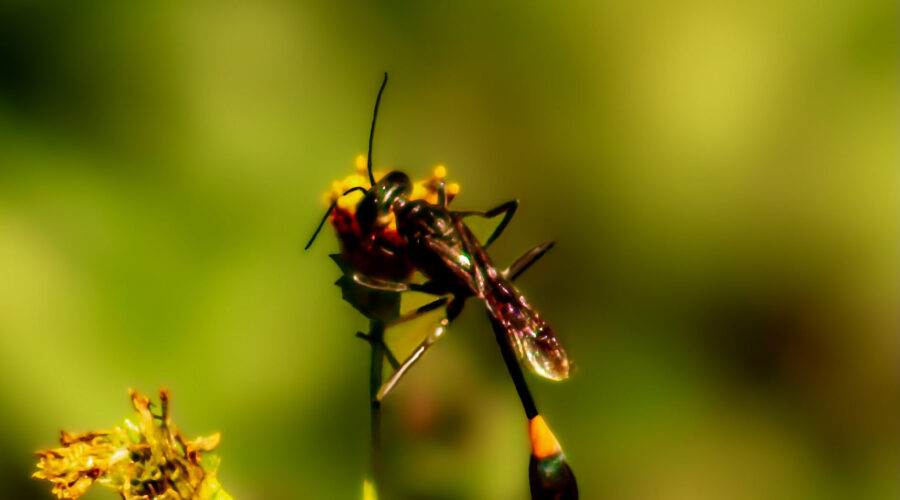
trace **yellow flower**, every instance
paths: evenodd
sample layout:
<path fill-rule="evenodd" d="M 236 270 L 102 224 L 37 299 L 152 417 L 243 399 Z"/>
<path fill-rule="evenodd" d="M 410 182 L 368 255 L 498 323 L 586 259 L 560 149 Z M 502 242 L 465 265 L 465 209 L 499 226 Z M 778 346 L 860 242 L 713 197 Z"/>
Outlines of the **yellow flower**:
<path fill-rule="evenodd" d="M 214 449 L 220 442 L 219 434 L 188 441 L 178 432 L 169 414 L 169 394 L 165 390 L 160 393 L 161 415 L 152 414 L 150 399 L 131 389 L 131 400 L 137 415 L 132 419 L 126 419 L 123 425 L 109 430 L 72 435 L 62 430 L 60 442 L 62 447 L 38 452 L 39 461 L 33 477 L 50 480 L 53 485 L 52 491 L 59 499 L 74 499 L 79 497 L 95 482 L 116 490 L 126 500 L 231 500 L 230 496 L 223 491 L 215 476 L 218 465 L 218 457 L 202 454 Z"/>
<path fill-rule="evenodd" d="M 369 190 L 370 186 L 367 170 L 367 161 L 365 155 L 357 155 L 355 162 L 356 173 L 348 176 L 341 180 L 332 182 L 332 189 L 324 194 L 323 200 L 327 206 L 337 200 L 337 209 L 351 215 L 355 214 L 356 206 L 362 200 L 364 193 L 357 191 L 343 196 L 343 192 L 358 186 Z M 412 191 L 409 197 L 410 200 L 424 200 L 432 204 L 438 203 L 438 186 L 447 177 L 447 168 L 443 165 L 437 165 L 431 177 L 418 181 L 413 182 Z M 450 200 L 460 192 L 460 185 L 454 182 L 445 185 L 445 190 L 447 195 Z M 381 170 L 373 170 L 373 175 L 377 181 L 388 172 Z"/>

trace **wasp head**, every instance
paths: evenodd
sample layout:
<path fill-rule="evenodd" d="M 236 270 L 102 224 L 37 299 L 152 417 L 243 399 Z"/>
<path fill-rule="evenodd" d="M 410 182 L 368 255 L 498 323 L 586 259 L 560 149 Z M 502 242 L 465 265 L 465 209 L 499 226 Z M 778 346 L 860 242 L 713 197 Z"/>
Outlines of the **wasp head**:
<path fill-rule="evenodd" d="M 405 173 L 398 171 L 392 171 L 379 180 L 365 195 L 356 208 L 356 219 L 362 232 L 371 234 L 382 230 L 388 227 L 394 219 L 394 209 L 398 209 L 404 205 L 407 198 L 412 192 L 412 183 Z"/>
<path fill-rule="evenodd" d="M 437 166 L 430 177 L 413 182 L 403 172 L 391 172 L 386 175 L 376 170 L 374 176 L 381 179 L 370 188 L 365 155 L 359 155 L 355 160 L 356 173 L 341 180 L 334 181 L 331 190 L 323 195 L 324 204 L 336 204 L 329 218 L 340 241 L 342 254 L 356 269 L 370 276 L 396 280 L 408 278 L 414 268 L 403 253 L 389 250 L 402 248 L 404 241 L 397 231 L 396 210 L 407 201 L 422 200 L 431 203 L 438 203 L 437 189 L 447 174 L 446 166 Z M 459 184 L 451 183 L 446 186 L 448 199 L 452 199 L 459 191 Z M 362 188 L 347 194 L 343 194 L 353 188 Z"/>

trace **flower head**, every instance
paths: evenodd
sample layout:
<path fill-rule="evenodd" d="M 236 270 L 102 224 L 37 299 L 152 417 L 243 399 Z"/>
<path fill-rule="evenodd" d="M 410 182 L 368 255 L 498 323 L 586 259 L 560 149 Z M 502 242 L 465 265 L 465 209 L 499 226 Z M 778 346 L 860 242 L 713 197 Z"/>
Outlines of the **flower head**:
<path fill-rule="evenodd" d="M 398 234 L 396 222 L 393 213 L 388 214 L 388 218 L 371 234 L 364 234 L 356 220 L 356 208 L 365 195 L 359 191 L 343 195 L 347 190 L 358 187 L 369 190 L 370 186 L 367 170 L 366 156 L 359 155 L 355 161 L 356 173 L 332 183 L 332 189 L 325 193 L 323 199 L 326 204 L 336 203 L 330 219 L 341 243 L 342 254 L 356 270 L 369 276 L 400 280 L 408 278 L 415 268 L 402 251 L 390 251 L 385 249 L 401 250 L 405 245 L 403 238 Z M 411 200 L 422 200 L 434 204 L 438 203 L 438 191 L 447 175 L 446 166 L 440 165 L 434 169 L 432 176 L 423 180 L 413 182 L 412 191 L 407 198 Z M 448 202 L 461 190 L 458 183 L 448 183 L 445 187 Z M 372 172 L 377 180 L 383 177 L 387 172 L 376 170 Z"/>
<path fill-rule="evenodd" d="M 133 418 L 110 430 L 73 434 L 62 431 L 60 441 L 62 447 L 38 452 L 38 470 L 32 476 L 53 482 L 52 492 L 60 499 L 74 499 L 80 497 L 95 482 L 116 490 L 126 500 L 231 500 L 215 477 L 219 457 L 202 453 L 213 450 L 221 440 L 219 434 L 188 441 L 178 431 L 169 415 L 169 393 L 165 390 L 160 393 L 160 416 L 152 413 L 150 399 L 131 389 L 132 403 L 136 413 Z"/>

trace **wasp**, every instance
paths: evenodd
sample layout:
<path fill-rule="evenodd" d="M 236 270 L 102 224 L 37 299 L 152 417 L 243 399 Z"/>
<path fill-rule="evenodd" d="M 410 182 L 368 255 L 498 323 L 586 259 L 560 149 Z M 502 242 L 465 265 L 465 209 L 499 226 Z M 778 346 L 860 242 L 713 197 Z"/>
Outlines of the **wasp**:
<path fill-rule="evenodd" d="M 371 267 L 375 260 L 379 269 L 415 269 L 429 279 L 423 283 L 390 280 L 375 274 L 392 274 L 377 271 L 352 273 L 352 279 L 361 286 L 378 290 L 395 292 L 418 291 L 442 297 L 401 318 L 396 324 L 445 306 L 445 317 L 383 385 L 376 399 L 382 400 L 426 350 L 445 334 L 448 326 L 460 313 L 466 300 L 473 297 L 483 300 L 490 316 L 503 327 L 507 340 L 520 362 L 542 377 L 561 381 L 569 376 L 570 364 L 565 351 L 549 326 L 511 282 L 553 246 L 553 242 L 544 243 L 527 252 L 505 271 L 498 270 L 486 251 L 507 226 L 518 208 L 518 200 L 509 201 L 487 211 L 456 211 L 449 208 L 449 198 L 444 180 L 437 181 L 437 204 L 424 199 L 410 199 L 414 185 L 406 173 L 394 170 L 376 180 L 372 171 L 371 146 L 378 109 L 387 79 L 386 73 L 375 104 L 367 167 L 370 188 L 354 187 L 344 192 L 343 197 L 357 191 L 363 194 L 355 209 L 352 222 L 354 241 L 351 261 L 356 269 Z M 502 215 L 502 219 L 483 245 L 464 222 L 465 218 L 473 216 L 493 218 Z M 331 205 L 305 248 L 309 248 L 337 205 L 337 199 Z"/>
<path fill-rule="evenodd" d="M 439 298 L 400 317 L 388 326 L 412 319 L 443 307 L 445 313 L 436 326 L 394 371 L 377 393 L 376 404 L 386 396 L 430 347 L 446 334 L 448 327 L 461 312 L 466 301 L 474 297 L 484 302 L 504 358 L 529 419 L 532 448 L 531 478 L 534 498 L 578 498 L 574 477 L 565 461 L 559 443 L 536 409 L 518 365 L 523 365 L 542 377 L 556 381 L 568 378 L 572 368 L 566 353 L 550 327 L 513 284 L 514 280 L 554 246 L 552 241 L 537 246 L 524 254 L 505 270 L 498 270 L 486 251 L 509 224 L 519 205 L 516 199 L 485 211 L 459 211 L 448 208 L 457 190 L 446 186 L 441 172 L 426 186 L 429 196 L 423 194 L 406 173 L 394 170 L 376 180 L 372 167 L 372 145 L 379 106 L 387 80 L 386 74 L 377 95 L 369 137 L 369 147 L 365 170 L 369 187 L 357 185 L 337 194 L 305 248 L 311 246 L 329 217 L 341 240 L 342 256 L 350 265 L 350 276 L 355 283 L 369 289 L 399 293 L 412 291 L 435 295 Z M 483 245 L 464 222 L 467 217 L 496 218 L 503 217 Z M 423 283 L 413 282 L 411 278 L 416 270 L 427 278 Z"/>

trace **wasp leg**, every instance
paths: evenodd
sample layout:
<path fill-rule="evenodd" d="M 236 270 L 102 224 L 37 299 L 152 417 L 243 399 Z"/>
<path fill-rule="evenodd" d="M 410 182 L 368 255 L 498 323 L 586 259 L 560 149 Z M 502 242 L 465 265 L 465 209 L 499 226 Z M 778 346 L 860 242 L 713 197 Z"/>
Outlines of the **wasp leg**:
<path fill-rule="evenodd" d="M 350 278 L 356 283 L 364 287 L 382 291 L 401 292 L 410 291 L 412 284 L 378 279 L 369 277 L 358 273 L 353 273 Z"/>
<path fill-rule="evenodd" d="M 396 369 L 399 367 L 399 362 L 388 347 L 383 340 L 379 342 L 384 350 L 385 356 L 393 368 Z M 355 337 L 365 340 L 371 344 L 374 340 L 371 336 L 365 333 L 361 332 L 357 332 Z"/>
<path fill-rule="evenodd" d="M 512 265 L 501 273 L 505 277 L 511 281 L 513 281 L 555 245 L 555 242 L 551 241 L 540 245 L 530 250 L 517 259 Z"/>
<path fill-rule="evenodd" d="M 383 291 L 396 292 L 398 293 L 412 291 L 435 295 L 443 295 L 446 293 L 443 288 L 429 281 L 421 284 L 392 281 L 366 276 L 359 273 L 352 273 L 351 278 L 354 282 L 364 287 Z"/>
<path fill-rule="evenodd" d="M 450 323 L 458 316 L 462 309 L 464 302 L 460 299 L 454 299 L 447 305 L 446 312 L 446 316 L 439 322 L 437 327 L 429 334 L 400 366 L 394 372 L 382 386 L 375 398 L 377 402 L 381 402 L 386 395 L 390 392 L 407 372 L 411 366 L 417 362 L 423 355 L 427 349 L 441 338 L 445 334 Z"/>
<path fill-rule="evenodd" d="M 447 304 L 449 300 L 448 296 L 441 298 L 426 304 L 412 311 L 405 313 L 395 320 L 385 326 L 389 328 L 404 322 L 412 320 Z"/>
<path fill-rule="evenodd" d="M 503 213 L 505 215 L 494 231 L 486 241 L 482 248 L 487 249 L 502 232 L 509 223 L 517 210 L 519 204 L 519 200 L 511 200 L 487 211 L 467 211 L 453 212 L 464 217 L 469 216 L 480 216 L 486 218 L 492 218 Z"/>

